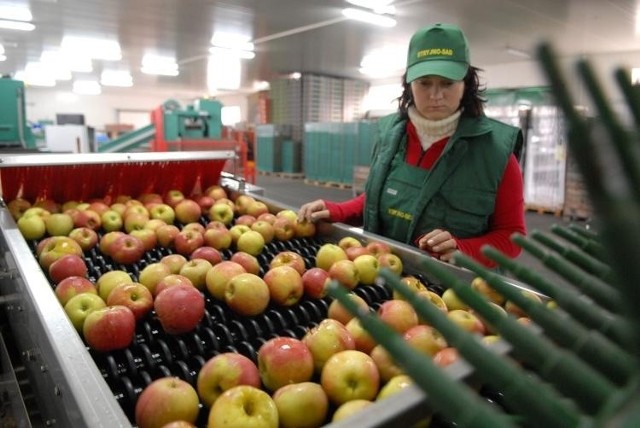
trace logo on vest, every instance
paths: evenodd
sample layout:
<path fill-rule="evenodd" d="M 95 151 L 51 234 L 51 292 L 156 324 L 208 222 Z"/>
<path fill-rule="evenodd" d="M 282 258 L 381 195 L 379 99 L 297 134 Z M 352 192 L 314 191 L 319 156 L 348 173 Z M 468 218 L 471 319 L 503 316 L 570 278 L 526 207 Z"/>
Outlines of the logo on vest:
<path fill-rule="evenodd" d="M 387 193 L 391 195 L 396 196 L 398 193 L 399 192 L 395 189 L 389 188 L 386 190 L 386 194 Z"/>
<path fill-rule="evenodd" d="M 405 220 L 410 221 L 413 219 L 413 215 L 409 213 L 398 210 L 393 208 L 388 208 L 387 213 L 391 216 L 401 219 Z"/>

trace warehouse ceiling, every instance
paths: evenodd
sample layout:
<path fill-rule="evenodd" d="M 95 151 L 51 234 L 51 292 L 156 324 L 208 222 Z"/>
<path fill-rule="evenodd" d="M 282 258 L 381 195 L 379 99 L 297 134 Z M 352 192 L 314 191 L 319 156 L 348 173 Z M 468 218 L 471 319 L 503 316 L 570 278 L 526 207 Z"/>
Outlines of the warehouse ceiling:
<path fill-rule="evenodd" d="M 213 32 L 241 33 L 254 42 L 255 58 L 241 60 L 242 70 L 234 74 L 241 77 L 241 91 L 251 91 L 257 82 L 270 80 L 277 76 L 293 72 L 309 72 L 369 80 L 374 79 L 359 72 L 363 58 L 375 49 L 386 49 L 390 74 L 400 75 L 407 44 L 412 32 L 423 25 L 440 21 L 456 23 L 463 27 L 470 41 L 473 64 L 480 67 L 521 61 L 533 53 L 536 45 L 542 40 L 551 41 L 561 55 L 576 56 L 614 52 L 628 52 L 640 62 L 639 0 L 398 0 L 394 2 L 396 25 L 390 29 L 344 18 L 341 9 L 351 6 L 343 0 L 32 0 L 0 0 L 0 6 L 22 4 L 30 6 L 34 31 L 0 30 L 0 43 L 4 47 L 6 59 L 0 63 L 0 73 L 14 75 L 29 62 L 39 62 L 43 51 L 59 49 L 64 36 L 84 36 L 115 40 L 120 44 L 122 60 L 118 61 L 93 60 L 93 73 L 73 73 L 73 79 L 99 79 L 103 69 L 130 70 L 134 85 L 129 91 L 173 91 L 206 92 L 209 49 Z M 146 52 L 175 57 L 179 67 L 179 75 L 174 77 L 146 75 L 140 72 L 142 57 Z M 213 57 L 212 69 L 230 69 Z M 71 88 L 71 81 L 58 81 L 56 88 Z"/>

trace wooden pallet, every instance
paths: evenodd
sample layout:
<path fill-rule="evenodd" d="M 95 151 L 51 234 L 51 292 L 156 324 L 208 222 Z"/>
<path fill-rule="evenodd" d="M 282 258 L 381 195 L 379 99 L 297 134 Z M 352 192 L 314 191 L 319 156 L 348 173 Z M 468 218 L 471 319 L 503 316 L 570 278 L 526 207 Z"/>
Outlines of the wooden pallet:
<path fill-rule="evenodd" d="M 528 211 L 533 211 L 538 213 L 539 214 L 551 214 L 557 217 L 561 217 L 563 212 L 562 208 L 545 207 L 537 205 L 530 204 L 526 204 L 525 206 L 525 210 Z"/>
<path fill-rule="evenodd" d="M 304 180 L 305 184 L 306 184 L 323 187 L 337 188 L 342 189 L 350 189 L 352 188 L 352 184 L 348 183 L 344 183 L 327 181 L 322 181 L 316 180 L 306 179 Z"/>

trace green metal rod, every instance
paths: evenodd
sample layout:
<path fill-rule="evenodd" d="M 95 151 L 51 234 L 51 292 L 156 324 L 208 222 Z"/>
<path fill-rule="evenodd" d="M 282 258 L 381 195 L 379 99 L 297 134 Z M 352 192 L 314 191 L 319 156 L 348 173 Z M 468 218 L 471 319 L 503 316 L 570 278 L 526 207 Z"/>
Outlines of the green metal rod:
<path fill-rule="evenodd" d="M 494 327 L 514 348 L 518 355 L 544 379 L 565 395 L 574 399 L 583 410 L 591 414 L 595 414 L 605 405 L 609 398 L 616 390 L 616 386 L 597 371 L 588 366 L 580 358 L 564 349 L 559 348 L 545 336 L 535 334 L 526 326 L 519 323 L 512 317 L 503 315 L 495 308 L 490 305 L 487 299 L 471 288 L 468 283 L 460 279 L 434 261 L 426 259 L 423 263 L 426 270 L 438 278 L 441 282 L 454 290 L 457 296 Z M 542 304 L 525 298 L 528 302 L 518 298 L 521 303 L 531 309 Z"/>
<path fill-rule="evenodd" d="M 619 311 L 623 305 L 619 291 L 593 276 L 588 274 L 577 268 L 565 259 L 547 250 L 527 237 L 518 233 L 514 233 L 511 238 L 514 242 L 532 254 L 539 259 L 547 266 L 567 280 L 603 307 L 613 312 Z"/>
<path fill-rule="evenodd" d="M 599 235 L 595 232 L 591 230 L 588 230 L 573 223 L 571 223 L 567 226 L 570 230 L 575 232 L 579 235 L 588 240 L 599 241 L 600 239 Z"/>
<path fill-rule="evenodd" d="M 618 386 L 626 385 L 634 374 L 638 367 L 635 359 L 622 348 L 596 330 L 587 329 L 560 311 L 550 310 L 546 305 L 542 305 L 526 297 L 520 290 L 504 281 L 503 277 L 482 266 L 464 254 L 456 254 L 454 259 L 456 265 L 469 269 L 484 279 L 499 293 L 525 311 L 530 318 L 545 331 L 545 333 L 550 339 L 584 359 L 590 366 L 602 373 Z M 466 287 L 461 292 L 464 296 L 467 292 Z M 458 295 L 459 291 L 455 289 Z"/>
<path fill-rule="evenodd" d="M 605 250 L 598 241 L 591 240 L 577 234 L 568 228 L 555 224 L 550 226 L 550 230 L 557 235 L 565 239 L 583 250 L 594 257 L 601 259 L 605 259 Z"/>
<path fill-rule="evenodd" d="M 626 100 L 635 122 L 636 132 L 640 134 L 640 86 L 631 84 L 631 77 L 625 68 L 618 68 L 615 73 L 616 80 Z"/>
<path fill-rule="evenodd" d="M 610 266 L 593 257 L 585 252 L 576 248 L 564 247 L 554 240 L 542 232 L 535 230 L 529 234 L 530 237 L 546 246 L 552 250 L 560 254 L 581 268 L 604 281 L 611 279 L 612 272 Z"/>
<path fill-rule="evenodd" d="M 569 286 L 559 286 L 544 278 L 531 269 L 507 257 L 492 247 L 486 247 L 482 249 L 483 255 L 497 263 L 502 267 L 507 269 L 514 274 L 517 279 L 529 284 L 534 288 L 552 299 L 572 317 L 587 327 L 599 330 L 602 334 L 609 335 L 615 343 L 626 349 L 629 342 L 629 325 L 624 319 L 601 308 L 590 299 Z"/>
<path fill-rule="evenodd" d="M 387 269 L 383 269 L 379 274 L 391 288 L 398 291 L 416 310 L 419 316 L 440 332 L 449 344 L 456 347 L 463 358 L 477 369 L 476 374 L 480 380 L 502 393 L 508 408 L 524 416 L 524 420 L 532 426 L 553 426 L 572 427 L 584 422 L 587 417 L 581 415 L 573 402 L 566 400 L 547 384 L 525 372 L 511 359 L 498 356 L 481 343 L 476 336 L 461 329 L 455 324 L 437 307 L 417 294 L 401 281 L 399 277 Z"/>
<path fill-rule="evenodd" d="M 390 353 L 395 361 L 410 375 L 416 384 L 429 395 L 429 402 L 437 412 L 441 413 L 448 419 L 456 422 L 457 426 L 478 428 L 509 427 L 514 426 L 506 416 L 480 398 L 467 386 L 457 382 L 449 376 L 430 359 L 407 344 L 404 338 L 383 322 L 374 314 L 368 311 L 362 311 L 348 296 L 347 290 L 336 281 L 332 281 L 327 287 L 327 294 L 336 299 L 351 313 L 357 317 L 370 335 Z"/>

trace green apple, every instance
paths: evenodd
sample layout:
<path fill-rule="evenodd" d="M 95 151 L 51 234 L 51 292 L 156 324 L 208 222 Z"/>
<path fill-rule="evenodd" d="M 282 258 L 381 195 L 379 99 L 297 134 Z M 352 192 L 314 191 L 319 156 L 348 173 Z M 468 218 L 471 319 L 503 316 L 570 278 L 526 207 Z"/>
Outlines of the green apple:
<path fill-rule="evenodd" d="M 482 335 L 485 333 L 485 328 L 483 324 L 480 319 L 468 310 L 457 309 L 455 310 L 450 310 L 447 314 L 448 319 L 454 323 L 459 327 L 467 332 Z"/>
<path fill-rule="evenodd" d="M 156 296 L 156 287 L 159 281 L 172 273 L 170 267 L 165 263 L 160 262 L 157 262 L 146 265 L 140 272 L 138 278 L 138 282 L 145 286 L 151 293 L 152 295 Z"/>
<path fill-rule="evenodd" d="M 256 365 L 252 360 L 241 354 L 233 352 L 224 352 L 213 357 L 204 364 L 198 373 L 197 382 L 197 391 L 202 401 L 207 407 L 211 407 L 221 394 L 225 391 L 239 385 L 247 385 L 260 388 L 261 384 L 260 374 Z"/>
<path fill-rule="evenodd" d="M 204 290 L 206 286 L 206 278 L 208 271 L 214 266 L 209 261 L 201 258 L 195 258 L 187 261 L 180 269 L 179 274 L 188 278 L 197 289 Z"/>
<path fill-rule="evenodd" d="M 327 396 L 320 384 L 313 382 L 302 382 L 300 383 L 286 385 L 278 389 L 272 396 L 277 408 L 279 417 L 279 426 L 282 428 L 316 428 L 322 426 L 327 416 L 329 405 Z"/>
<path fill-rule="evenodd" d="M 68 236 L 71 231 L 74 227 L 74 223 L 72 218 L 69 214 L 61 213 L 54 213 L 45 218 L 45 222 L 47 233 L 51 236 Z"/>
<path fill-rule="evenodd" d="M 162 377 L 149 384 L 141 393 L 136 402 L 135 409 L 135 420 L 138 428 L 160 428 L 174 421 L 185 421 L 194 425 L 199 415 L 199 400 L 196 390 L 187 382 L 177 377 Z"/>
<path fill-rule="evenodd" d="M 345 251 L 337 245 L 330 243 L 326 243 L 321 246 L 317 251 L 315 260 L 316 266 L 328 271 L 334 263 L 340 260 L 348 260 L 348 257 Z"/>
<path fill-rule="evenodd" d="M 208 426 L 218 428 L 279 428 L 279 423 L 278 411 L 274 401 L 266 392 L 256 387 L 245 385 L 239 385 L 224 392 L 214 403 L 210 411 L 208 419 Z"/>
<path fill-rule="evenodd" d="M 419 279 L 414 276 L 410 275 L 406 275 L 401 278 L 401 282 L 408 286 L 411 290 L 418 293 L 423 292 L 428 290 L 425 284 L 420 281 Z M 393 299 L 406 300 L 404 296 L 403 296 L 397 291 L 393 289 L 392 297 Z"/>
<path fill-rule="evenodd" d="M 255 316 L 264 312 L 270 301 L 270 297 L 269 288 L 261 277 L 257 275 L 249 273 L 241 273 L 232 277 L 226 282 L 224 294 L 224 299 L 230 309 L 239 314 L 245 316 Z M 214 266 L 218 266 L 222 263 Z"/>
<path fill-rule="evenodd" d="M 234 211 L 232 207 L 227 204 L 223 202 L 217 201 L 208 211 L 208 218 L 212 221 L 217 221 L 222 223 L 227 226 L 231 225 L 234 218 Z"/>
<path fill-rule="evenodd" d="M 381 268 L 388 268 L 397 275 L 400 276 L 402 275 L 404 267 L 401 259 L 398 255 L 388 252 L 390 253 L 383 253 L 378 255 L 377 258 Z"/>
<path fill-rule="evenodd" d="M 64 310 L 75 328 L 80 332 L 82 332 L 84 322 L 87 316 L 93 311 L 107 306 L 104 300 L 99 295 L 91 293 L 81 293 L 70 298 L 64 306 Z"/>
<path fill-rule="evenodd" d="M 360 283 L 367 285 L 373 284 L 375 280 L 378 275 L 380 267 L 378 260 L 375 256 L 368 254 L 364 254 L 356 257 L 353 261 L 358 272 L 359 276 Z"/>
<path fill-rule="evenodd" d="M 399 392 L 413 384 L 413 380 L 409 375 L 405 374 L 398 374 L 389 380 L 380 390 L 377 396 L 376 400 L 381 400 Z"/>
<path fill-rule="evenodd" d="M 82 256 L 83 252 L 82 248 L 74 239 L 63 236 L 55 236 L 47 238 L 46 242 L 40 250 L 38 258 L 39 263 L 44 270 L 48 271 L 50 265 L 55 261 L 68 254 L 74 254 L 78 256 Z"/>
<path fill-rule="evenodd" d="M 43 218 L 37 215 L 31 215 L 29 216 L 23 215 L 18 219 L 17 224 L 18 228 L 25 240 L 34 240 L 41 239 L 46 233 L 46 226 L 45 222 Z"/>
<path fill-rule="evenodd" d="M 380 383 L 380 376 L 376 365 L 372 358 L 366 353 L 356 350 L 345 350 L 335 354 L 328 359 L 321 373 L 320 382 L 329 399 L 333 404 L 338 406 L 348 401 L 359 399 L 369 400 L 373 400 L 377 395 Z"/>
<path fill-rule="evenodd" d="M 206 288 L 213 297 L 218 300 L 223 301 L 225 300 L 226 286 L 231 279 L 238 275 L 246 272 L 245 268 L 241 265 L 233 261 L 225 260 L 213 266 L 207 273 L 205 279 Z"/>
<path fill-rule="evenodd" d="M 264 248 L 265 244 L 265 240 L 262 234 L 254 230 L 248 230 L 239 236 L 236 242 L 236 247 L 238 251 L 242 251 L 257 257 L 261 253 Z"/>
<path fill-rule="evenodd" d="M 106 211 L 101 215 L 101 226 L 106 232 L 122 230 L 123 226 L 123 220 L 121 215 L 116 210 L 110 209 Z"/>
<path fill-rule="evenodd" d="M 173 208 L 167 204 L 161 203 L 155 205 L 149 209 L 150 219 L 158 219 L 162 221 L 167 224 L 173 224 L 175 220 L 175 212 Z"/>
<path fill-rule="evenodd" d="M 357 413 L 361 411 L 372 404 L 374 402 L 370 400 L 359 399 L 355 399 L 344 403 L 339 406 L 334 413 L 332 418 L 332 422 L 337 422 L 348 418 Z"/>
<path fill-rule="evenodd" d="M 460 299 L 452 288 L 447 288 L 443 293 L 441 297 L 449 311 L 454 310 L 461 309 L 465 310 L 469 308 L 467 304 Z"/>
<path fill-rule="evenodd" d="M 98 279 L 96 283 L 97 290 L 100 297 L 106 302 L 111 291 L 119 285 L 125 283 L 133 283 L 133 279 L 126 271 L 120 270 L 115 270 L 103 273 Z"/>
<path fill-rule="evenodd" d="M 312 353 L 315 371 L 320 373 L 326 362 L 331 356 L 338 352 L 345 350 L 351 350 L 355 349 L 355 341 L 343 324 L 336 320 L 330 318 L 326 318 L 317 325 L 309 330 L 303 337 L 302 340 Z"/>

